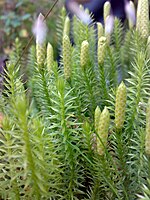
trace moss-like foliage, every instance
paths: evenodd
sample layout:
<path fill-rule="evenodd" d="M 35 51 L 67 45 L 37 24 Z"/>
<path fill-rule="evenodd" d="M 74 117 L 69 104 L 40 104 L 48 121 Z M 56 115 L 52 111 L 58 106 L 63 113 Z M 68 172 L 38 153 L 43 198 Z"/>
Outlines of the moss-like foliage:
<path fill-rule="evenodd" d="M 20 55 L 21 43 L 17 39 L 5 73 L 4 88 L 1 92 L 0 107 L 0 199 L 23 200 L 31 199 L 40 200 L 97 200 L 146 199 L 150 199 L 150 158 L 149 151 L 145 151 L 145 144 L 148 145 L 147 139 L 149 133 L 146 129 L 146 123 L 149 123 L 148 114 L 146 120 L 146 110 L 149 110 L 150 86 L 150 65 L 147 41 L 139 35 L 138 30 L 125 30 L 122 23 L 115 18 L 113 34 L 109 42 L 105 40 L 105 45 L 98 43 L 94 24 L 87 26 L 74 17 L 72 21 L 72 25 L 69 36 L 66 32 L 64 37 L 64 28 L 66 16 L 66 12 L 63 7 L 59 18 L 58 31 L 58 44 L 60 48 L 60 62 L 50 59 L 53 62 L 48 64 L 47 59 L 39 66 L 36 56 L 36 45 L 32 46 L 29 52 L 27 73 L 28 77 L 27 82 L 23 81 L 22 66 L 24 66 L 21 61 L 17 67 L 15 64 Z M 63 53 L 63 38 L 66 37 L 71 40 L 70 36 L 74 38 L 74 43 L 69 44 L 69 60 L 67 60 L 67 55 Z M 67 77 L 63 61 L 65 60 L 70 73 Z M 105 50 L 100 61 L 100 49 Z"/>

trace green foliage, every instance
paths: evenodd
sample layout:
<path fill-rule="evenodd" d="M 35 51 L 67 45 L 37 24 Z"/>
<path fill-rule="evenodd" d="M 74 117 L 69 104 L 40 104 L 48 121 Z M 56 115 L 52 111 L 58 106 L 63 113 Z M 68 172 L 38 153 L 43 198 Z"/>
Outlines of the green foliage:
<path fill-rule="evenodd" d="M 17 14 L 15 13 L 17 12 L 10 11 L 12 12 L 8 12 L 7 15 L 2 15 L 0 16 L 0 20 L 4 21 L 5 23 L 5 25 L 4 30 L 6 35 L 7 33 L 7 36 L 11 34 L 15 30 L 19 27 L 21 27 L 21 26 L 24 21 L 29 19 L 31 15 L 29 13 L 25 14 L 22 16 L 21 17 Z"/>
<path fill-rule="evenodd" d="M 149 199 L 150 195 L 149 189 L 150 171 L 150 157 L 145 152 L 146 107 L 150 94 L 150 64 L 147 52 L 148 48 L 144 38 L 143 40 L 135 30 L 129 30 L 124 33 L 123 26 L 120 21 L 116 19 L 115 24 L 114 31 L 112 35 L 111 43 L 106 45 L 106 52 L 103 64 L 98 64 L 97 57 L 97 46 L 96 35 L 93 24 L 89 27 L 74 17 L 73 22 L 73 28 L 70 33 L 74 38 L 75 44 L 72 45 L 70 62 L 71 76 L 66 79 L 62 63 L 54 60 L 51 70 L 48 70 L 46 61 L 42 66 L 38 66 L 37 62 L 35 46 L 32 46 L 29 52 L 28 63 L 28 81 L 24 84 L 22 70 L 22 62 L 19 63 L 19 67 L 15 65 L 21 51 L 21 43 L 16 39 L 14 50 L 10 58 L 5 75 L 4 89 L 1 94 L 0 109 L 3 114 L 0 131 L 0 199 L 35 199 L 68 200 L 94 200 L 105 199 L 109 200 L 116 199 L 120 200 L 124 199 L 128 200 L 133 199 Z M 115 124 L 115 104 L 118 85 L 123 81 L 127 89 L 127 98 L 123 109 L 118 109 L 117 114 L 124 117 L 121 126 L 117 127 Z M 58 43 L 62 49 L 63 29 L 66 16 L 65 10 L 63 8 L 58 26 Z M 89 55 L 86 59 L 84 66 L 80 63 L 81 45 L 85 39 L 89 47 Z M 95 109 L 99 107 L 98 113 L 96 118 Z M 120 95 L 118 100 L 122 101 L 122 96 Z M 105 110 L 105 116 L 103 112 L 99 110 Z M 110 121 L 105 117 L 106 113 Z M 101 145 L 102 151 L 98 149 Z"/>

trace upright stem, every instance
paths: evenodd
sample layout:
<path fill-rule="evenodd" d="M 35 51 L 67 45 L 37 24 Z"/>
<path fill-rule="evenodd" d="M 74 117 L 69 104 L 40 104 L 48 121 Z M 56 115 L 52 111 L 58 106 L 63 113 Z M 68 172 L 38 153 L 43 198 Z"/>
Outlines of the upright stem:
<path fill-rule="evenodd" d="M 119 169 L 122 173 L 121 172 L 123 181 L 122 184 L 123 190 L 125 197 L 126 200 L 129 200 L 129 198 L 127 193 L 128 189 L 127 191 L 128 183 L 128 177 L 126 164 L 125 153 L 125 146 L 123 140 L 122 130 L 120 129 L 119 131 L 117 128 L 116 132 L 116 136 L 117 148 L 117 154 L 119 165 Z"/>
<path fill-rule="evenodd" d="M 92 86 L 91 87 L 90 82 L 86 72 L 86 69 L 83 70 L 86 86 L 89 93 L 89 98 L 91 105 L 91 114 L 93 115 L 91 115 L 93 118 L 95 110 L 96 106 L 95 98 L 93 93 Z"/>
<path fill-rule="evenodd" d="M 104 66 L 99 64 L 99 70 L 100 80 L 101 94 L 103 98 L 103 104 L 104 102 L 104 101 L 108 100 L 108 96 L 107 85 L 105 75 Z"/>

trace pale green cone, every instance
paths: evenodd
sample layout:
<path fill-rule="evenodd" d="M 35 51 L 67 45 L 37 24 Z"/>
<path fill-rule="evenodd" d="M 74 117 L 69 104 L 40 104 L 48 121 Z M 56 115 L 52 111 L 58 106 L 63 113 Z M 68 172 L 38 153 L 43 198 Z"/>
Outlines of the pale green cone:
<path fill-rule="evenodd" d="M 110 121 L 110 115 L 108 110 L 107 107 L 105 107 L 100 116 L 99 124 L 98 129 L 98 134 L 100 138 L 100 139 L 98 137 L 97 140 L 97 150 L 100 155 L 103 155 L 107 144 L 108 133 Z M 100 140 L 101 139 L 101 142 Z"/>
<path fill-rule="evenodd" d="M 52 45 L 49 43 L 48 42 L 47 49 L 47 68 L 48 72 L 51 72 L 54 62 L 53 49 Z"/>
<path fill-rule="evenodd" d="M 149 1 L 147 0 L 139 0 L 138 2 L 137 17 L 137 24 L 136 26 L 137 32 L 138 30 L 142 38 L 147 38 L 149 35 Z"/>
<path fill-rule="evenodd" d="M 139 31 L 140 30 L 141 22 L 141 13 L 140 15 L 141 9 L 141 5 L 142 1 L 140 0 L 138 2 L 137 10 L 136 23 L 136 30 Z"/>
<path fill-rule="evenodd" d="M 150 155 L 150 99 L 149 99 L 147 107 L 146 116 L 146 131 L 145 146 L 145 150 L 148 155 Z"/>
<path fill-rule="evenodd" d="M 106 51 L 106 47 L 107 41 L 106 37 L 103 36 L 99 38 L 101 39 L 98 40 L 98 64 L 100 64 L 100 65 L 104 63 L 105 55 Z"/>
<path fill-rule="evenodd" d="M 116 97 L 115 110 L 115 124 L 117 129 L 121 129 L 123 126 L 125 118 L 125 111 L 126 105 L 127 93 L 125 84 L 122 82 L 119 86 L 116 93 Z"/>
<path fill-rule="evenodd" d="M 68 36 L 66 34 L 63 38 L 63 57 L 64 73 L 66 79 L 72 78 L 71 77 L 71 64 L 72 66 L 71 59 L 71 44 Z"/>
<path fill-rule="evenodd" d="M 100 37 L 104 36 L 104 30 L 103 25 L 99 22 L 97 22 L 97 31 L 98 39 L 99 41 Z"/>
<path fill-rule="evenodd" d="M 141 15 L 141 28 L 140 32 L 142 37 L 145 38 L 147 38 L 149 35 L 149 1 L 147 0 L 142 0 Z"/>
<path fill-rule="evenodd" d="M 104 5 L 103 14 L 104 24 L 106 24 L 106 19 L 110 14 L 111 9 L 111 5 L 109 1 L 106 1 Z"/>
<path fill-rule="evenodd" d="M 33 32 L 36 38 L 36 52 L 37 62 L 38 66 L 43 66 L 45 62 L 46 54 L 46 46 L 45 39 L 46 41 L 47 28 L 46 23 L 44 19 L 44 16 L 40 13 L 35 23 L 33 28 Z"/>
<path fill-rule="evenodd" d="M 38 66 L 43 66 L 45 62 L 46 54 L 46 47 L 45 43 L 41 44 L 38 44 L 37 42 L 36 47 L 36 52 L 37 62 Z"/>
<path fill-rule="evenodd" d="M 63 36 L 67 35 L 68 37 L 70 33 L 70 20 L 68 16 L 67 16 L 65 20 L 63 34 Z"/>
<path fill-rule="evenodd" d="M 80 61 L 81 67 L 84 68 L 88 62 L 89 56 L 89 44 L 87 40 L 86 40 L 82 42 L 81 46 Z"/>
<path fill-rule="evenodd" d="M 95 110 L 95 114 L 94 118 L 95 122 L 95 131 L 98 132 L 99 121 L 100 119 L 101 111 L 98 105 Z"/>

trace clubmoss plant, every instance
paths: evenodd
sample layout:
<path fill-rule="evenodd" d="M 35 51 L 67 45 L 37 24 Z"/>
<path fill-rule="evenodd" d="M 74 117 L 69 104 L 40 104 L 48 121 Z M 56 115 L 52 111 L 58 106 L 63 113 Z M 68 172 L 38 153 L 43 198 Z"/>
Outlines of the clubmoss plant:
<path fill-rule="evenodd" d="M 126 87 L 123 82 L 119 85 L 119 86 L 116 93 L 116 97 L 115 112 L 115 124 L 117 129 L 121 129 L 123 126 L 125 118 L 126 102 L 127 95 L 126 92 Z"/>
<path fill-rule="evenodd" d="M 106 26 L 106 19 L 110 14 L 111 9 L 111 5 L 109 1 L 106 1 L 104 5 L 104 13 L 103 17 L 104 19 L 104 23 Z"/>
<path fill-rule="evenodd" d="M 131 1 L 128 2 L 130 3 L 126 3 L 126 12 L 128 20 L 129 28 L 130 29 L 131 29 L 135 26 L 136 20 L 136 13 L 135 15 L 136 12 L 134 3 Z"/>
<path fill-rule="evenodd" d="M 107 107 L 105 107 L 100 116 L 99 122 L 98 131 L 99 140 L 97 144 L 97 150 L 100 155 L 103 155 L 104 153 L 104 151 L 106 147 L 108 135 L 108 131 L 109 127 L 110 119 L 109 111 L 108 111 Z"/>
<path fill-rule="evenodd" d="M 83 41 L 81 45 L 81 50 L 80 59 L 80 63 L 82 68 L 86 67 L 87 62 L 88 64 L 89 54 L 89 43 L 87 41 Z"/>
<path fill-rule="evenodd" d="M 45 42 L 47 29 L 46 24 L 44 20 L 44 16 L 40 13 L 37 19 L 37 20 L 34 25 L 33 30 L 34 35 L 35 33 L 36 41 L 36 53 L 38 67 L 39 65 L 40 67 L 44 65 L 45 59 L 45 53 L 46 49 Z"/>
<path fill-rule="evenodd" d="M 102 36 L 104 37 L 101 37 L 98 41 L 98 51 L 97 49 L 98 53 L 97 51 L 98 56 L 97 54 L 98 58 L 98 64 L 100 79 L 100 84 L 101 92 L 103 96 L 103 99 L 107 99 L 108 95 L 107 87 L 106 78 L 106 72 L 104 66 L 105 57 L 106 53 L 107 41 L 106 37 Z"/>
<path fill-rule="evenodd" d="M 143 38 L 147 38 L 149 35 L 149 1 L 147 0 L 139 0 L 138 4 L 137 13 L 137 23 L 136 28 L 139 32 Z"/>
<path fill-rule="evenodd" d="M 72 78 L 71 77 L 71 73 L 72 69 L 70 68 L 72 68 L 71 53 L 71 44 L 68 36 L 66 34 L 63 38 L 63 60 L 64 74 L 66 79 Z"/>
<path fill-rule="evenodd" d="M 95 130 L 97 134 L 98 131 L 99 121 L 100 119 L 101 111 L 98 105 L 95 110 L 95 116 L 94 117 L 95 121 L 94 126 L 95 124 Z"/>
<path fill-rule="evenodd" d="M 64 8 L 61 9 L 57 24 L 58 43 L 60 58 L 59 62 L 54 60 L 52 47 L 48 42 L 45 52 L 46 34 L 42 37 L 42 43 L 39 37 L 36 33 L 36 40 L 29 50 L 27 81 L 23 80 L 23 56 L 19 61 L 19 65 L 14 65 L 21 54 L 22 45 L 20 41 L 16 39 L 4 76 L 4 89 L 0 91 L 0 113 L 3 117 L 0 123 L 0 199 L 28 199 L 74 200 L 89 200 L 138 199 L 149 199 L 150 162 L 149 149 L 149 128 L 150 80 L 149 41 L 146 45 L 145 35 L 141 37 L 140 29 L 127 29 L 120 20 L 115 19 L 114 26 L 109 35 L 109 42 L 103 32 L 101 24 L 98 24 L 98 37 L 94 28 L 94 22 L 89 26 L 81 22 L 75 15 L 72 21 L 72 29 L 68 32 L 69 19 Z M 141 9 L 141 3 L 145 0 L 139 0 L 138 10 Z M 46 22 L 40 21 L 44 28 Z M 72 45 L 70 36 L 75 40 Z M 106 19 L 105 26 L 109 25 Z M 139 14 L 136 18 L 143 17 Z"/>
<path fill-rule="evenodd" d="M 63 34 L 63 36 L 68 35 L 69 37 L 70 31 L 70 20 L 68 16 L 67 16 L 65 20 Z"/>
<path fill-rule="evenodd" d="M 47 49 L 47 68 L 48 72 L 51 72 L 54 62 L 53 48 L 51 44 L 49 43 L 48 42 Z"/>
<path fill-rule="evenodd" d="M 103 25 L 99 22 L 97 22 L 97 38 L 100 39 L 100 37 L 104 36 L 104 30 Z"/>
<path fill-rule="evenodd" d="M 100 39 L 98 41 L 98 64 L 100 64 L 100 65 L 104 63 L 104 60 L 106 52 L 106 38 L 104 37 L 100 37 Z"/>
<path fill-rule="evenodd" d="M 59 15 L 57 23 L 56 22 L 57 28 L 57 35 L 58 45 L 61 51 L 61 49 L 62 43 L 64 30 L 64 26 L 66 18 L 66 10 L 64 6 L 63 6 L 60 12 L 60 15 Z"/>

